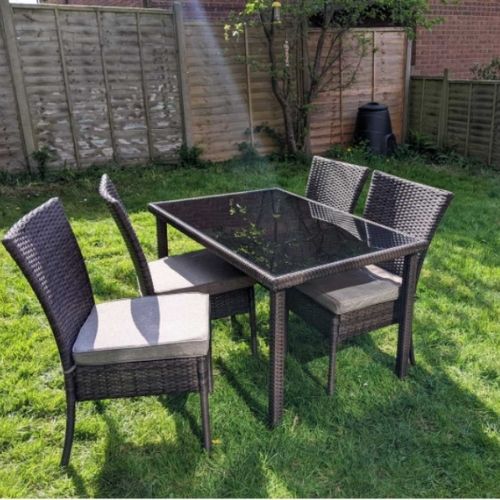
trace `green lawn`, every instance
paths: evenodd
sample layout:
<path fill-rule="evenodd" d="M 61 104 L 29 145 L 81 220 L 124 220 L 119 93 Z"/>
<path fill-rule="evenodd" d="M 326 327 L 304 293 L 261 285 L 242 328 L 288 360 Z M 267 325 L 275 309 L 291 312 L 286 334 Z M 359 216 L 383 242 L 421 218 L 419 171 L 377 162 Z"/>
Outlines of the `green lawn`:
<path fill-rule="evenodd" d="M 338 388 L 333 400 L 324 395 L 327 362 L 327 342 L 294 316 L 290 326 L 290 353 L 287 363 L 286 411 L 283 424 L 273 432 L 266 427 L 268 294 L 260 287 L 257 293 L 261 358 L 255 361 L 249 353 L 247 319 L 241 317 L 242 332 L 231 332 L 228 321 L 217 322 L 214 331 L 215 390 L 210 399 L 214 447 L 211 457 L 202 452 L 199 443 L 199 401 L 197 395 L 81 403 L 77 410 L 76 438 L 69 472 L 58 467 L 64 432 L 65 406 L 63 383 L 56 347 L 43 312 L 25 280 L 2 247 L 0 256 L 0 497 L 76 496 L 121 497 L 336 497 L 441 497 L 500 497 L 499 383 L 500 327 L 500 263 L 499 259 L 500 175 L 486 172 L 473 174 L 446 167 L 426 166 L 422 160 L 369 160 L 372 166 L 456 192 L 456 197 L 435 239 L 420 280 L 414 328 L 418 364 L 402 382 L 393 373 L 397 329 L 390 327 L 344 345 L 338 355 Z M 24 213 L 52 196 L 61 197 L 81 245 L 98 301 L 137 295 L 134 272 L 117 229 L 96 192 L 100 172 L 95 171 L 71 180 L 0 186 L 0 235 Z M 145 205 L 150 201 L 279 185 L 302 194 L 308 168 L 292 165 L 264 163 L 252 166 L 232 164 L 211 166 L 205 170 L 171 170 L 153 167 L 109 171 L 125 200 L 149 258 L 155 256 L 155 224 Z M 171 232 L 171 252 L 178 253 L 195 248 L 195 244 L 177 232 Z"/>

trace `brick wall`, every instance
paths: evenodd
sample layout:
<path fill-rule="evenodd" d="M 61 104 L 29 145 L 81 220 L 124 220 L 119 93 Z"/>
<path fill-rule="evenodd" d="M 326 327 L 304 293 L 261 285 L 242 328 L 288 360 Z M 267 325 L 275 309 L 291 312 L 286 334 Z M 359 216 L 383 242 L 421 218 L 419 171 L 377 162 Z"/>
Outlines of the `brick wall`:
<path fill-rule="evenodd" d="M 449 69 L 451 78 L 465 79 L 471 77 L 471 67 L 478 63 L 482 64 L 490 62 L 493 57 L 500 57 L 500 0 L 464 0 L 458 5 L 443 5 L 437 0 L 431 0 L 433 15 L 445 17 L 445 23 L 434 27 L 432 31 L 420 30 L 417 35 L 414 59 L 413 74 L 423 76 L 437 76 L 442 75 L 445 68 Z"/>

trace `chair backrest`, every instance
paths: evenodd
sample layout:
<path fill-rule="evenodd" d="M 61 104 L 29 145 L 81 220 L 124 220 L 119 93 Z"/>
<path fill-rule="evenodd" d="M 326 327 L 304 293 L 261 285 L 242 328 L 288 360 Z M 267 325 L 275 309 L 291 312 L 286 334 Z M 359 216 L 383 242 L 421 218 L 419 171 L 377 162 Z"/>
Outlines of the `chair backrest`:
<path fill-rule="evenodd" d="M 369 169 L 365 167 L 355 165 L 335 160 L 327 159 L 316 155 L 313 159 L 306 189 L 306 197 L 313 200 L 326 204 L 334 208 L 351 213 L 353 212 L 369 173 Z"/>
<path fill-rule="evenodd" d="M 73 366 L 72 347 L 80 330 L 90 313 L 94 305 L 93 293 L 81 251 L 65 214 L 61 203 L 57 198 L 53 198 L 26 215 L 13 226 L 4 237 L 2 242 L 23 272 L 41 303 L 55 336 L 64 370 L 68 370 Z"/>
<path fill-rule="evenodd" d="M 140 290 L 142 295 L 154 295 L 154 288 L 147 260 L 136 233 L 132 225 L 125 207 L 114 185 L 107 174 L 104 174 L 101 179 L 99 187 L 99 193 L 106 203 L 124 239 L 133 263 L 136 272 Z"/>
<path fill-rule="evenodd" d="M 453 193 L 426 185 L 420 184 L 378 171 L 374 171 L 364 211 L 364 217 L 368 219 L 421 239 L 427 240 L 429 246 L 436 230 L 443 216 L 453 197 Z M 401 276 L 403 272 L 404 259 L 398 259 L 391 262 L 380 264 L 381 267 Z M 421 253 L 418 265 L 418 274 L 420 272 L 427 250 Z"/>

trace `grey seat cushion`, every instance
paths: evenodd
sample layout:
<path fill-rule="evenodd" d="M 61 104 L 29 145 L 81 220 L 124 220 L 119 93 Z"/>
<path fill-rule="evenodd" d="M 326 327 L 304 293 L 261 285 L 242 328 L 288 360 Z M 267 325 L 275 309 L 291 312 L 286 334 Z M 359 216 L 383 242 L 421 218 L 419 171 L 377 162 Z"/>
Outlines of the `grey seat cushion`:
<path fill-rule="evenodd" d="M 191 293 L 164 296 L 148 297 L 107 302 L 95 306 L 80 331 L 73 347 L 73 356 L 77 365 L 98 365 L 174 358 L 203 356 L 207 355 L 209 347 L 209 296 L 205 294 Z"/>
<path fill-rule="evenodd" d="M 157 260 L 149 263 L 149 267 L 153 282 L 155 293 L 162 294 L 185 292 L 197 292 L 206 293 L 211 295 L 224 293 L 252 286 L 255 282 L 249 277 L 212 253 L 206 250 L 202 250 Z"/>
<path fill-rule="evenodd" d="M 362 269 L 334 274 L 308 282 L 298 287 L 299 290 L 335 314 L 343 314 L 379 304 L 396 300 L 399 296 L 401 281 L 400 277 L 377 266 L 371 265 Z"/>

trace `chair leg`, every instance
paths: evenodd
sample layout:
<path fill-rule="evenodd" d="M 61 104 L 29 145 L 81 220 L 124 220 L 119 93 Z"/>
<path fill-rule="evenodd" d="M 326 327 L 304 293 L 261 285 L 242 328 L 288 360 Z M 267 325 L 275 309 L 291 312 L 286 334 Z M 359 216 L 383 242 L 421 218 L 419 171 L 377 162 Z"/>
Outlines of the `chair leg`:
<path fill-rule="evenodd" d="M 332 321 L 330 335 L 330 343 L 329 362 L 328 381 L 327 392 L 328 396 L 332 396 L 334 394 L 336 381 L 336 357 L 338 340 L 339 326 L 339 320 L 337 316 L 335 316 Z"/>
<path fill-rule="evenodd" d="M 414 366 L 416 365 L 416 361 L 414 348 L 413 337 L 411 339 L 410 346 L 409 357 L 410 363 Z"/>
<path fill-rule="evenodd" d="M 249 314 L 251 337 L 251 350 L 253 356 L 257 356 L 258 352 L 257 337 L 257 325 L 255 303 L 255 294 L 254 287 L 248 288 L 249 298 Z"/>
<path fill-rule="evenodd" d="M 202 428 L 203 438 L 203 446 L 205 450 L 210 451 L 211 447 L 210 417 L 209 411 L 208 392 L 208 380 L 209 376 L 208 369 L 207 358 L 203 357 L 204 358 L 198 358 L 197 364 L 201 409 Z"/>
<path fill-rule="evenodd" d="M 212 350 L 212 326 L 210 322 L 209 348 L 208 359 L 208 388 L 210 395 L 213 391 L 214 382 L 213 379 L 213 371 Z"/>
<path fill-rule="evenodd" d="M 413 309 L 415 297 L 415 293 L 417 266 L 418 254 L 405 256 L 404 264 L 402 286 L 400 294 L 400 313 L 398 333 L 397 355 L 396 362 L 396 374 L 401 379 L 406 377 L 411 356 L 410 352 L 411 348 L 413 315 Z"/>
<path fill-rule="evenodd" d="M 67 404 L 66 423 L 66 427 L 64 444 L 62 456 L 60 464 L 64 467 L 68 466 L 70 458 L 71 453 L 74 434 L 75 420 L 75 416 L 76 404 L 74 396 L 67 390 Z"/>

